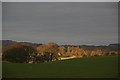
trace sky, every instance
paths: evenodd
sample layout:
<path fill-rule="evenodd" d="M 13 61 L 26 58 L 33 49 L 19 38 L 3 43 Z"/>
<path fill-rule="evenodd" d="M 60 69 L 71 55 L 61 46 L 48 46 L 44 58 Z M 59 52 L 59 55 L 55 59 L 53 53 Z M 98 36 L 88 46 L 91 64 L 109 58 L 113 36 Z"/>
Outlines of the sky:
<path fill-rule="evenodd" d="M 24 41 L 42 43 L 54 42 L 60 44 L 69 44 L 80 45 L 78 44 L 85 45 L 107 45 L 113 43 L 117 43 L 118 41 L 118 10 L 117 3 L 115 2 L 105 2 L 101 3 L 97 2 L 90 2 L 82 3 L 84 2 L 71 3 L 65 2 L 61 3 L 57 2 L 45 2 L 47 3 L 39 2 L 25 2 L 21 3 L 6 2 L 2 3 L 2 12 L 3 16 L 2 21 L 2 38 L 5 39 L 20 41 Z"/>

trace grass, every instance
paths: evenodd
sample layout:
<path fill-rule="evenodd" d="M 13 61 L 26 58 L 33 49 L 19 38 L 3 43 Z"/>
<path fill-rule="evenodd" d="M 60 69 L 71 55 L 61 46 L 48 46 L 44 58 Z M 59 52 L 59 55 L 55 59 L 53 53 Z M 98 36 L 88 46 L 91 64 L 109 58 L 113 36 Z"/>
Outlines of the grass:
<path fill-rule="evenodd" d="M 16 63 L 3 63 L 3 77 L 6 78 L 117 78 L 118 74 L 118 57 L 116 56 L 103 56 L 99 57 L 94 57 L 77 59 L 73 59 L 58 61 L 49 62 L 45 63 L 35 64 Z"/>

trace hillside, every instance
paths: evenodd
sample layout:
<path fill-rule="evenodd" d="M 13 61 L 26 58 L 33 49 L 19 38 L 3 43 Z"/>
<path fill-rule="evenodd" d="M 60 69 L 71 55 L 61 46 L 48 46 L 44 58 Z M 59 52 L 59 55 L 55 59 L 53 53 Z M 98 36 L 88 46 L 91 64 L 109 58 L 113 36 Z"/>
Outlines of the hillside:
<path fill-rule="evenodd" d="M 9 40 L 3 40 L 1 41 L 0 42 L 2 42 L 1 46 L 2 45 L 3 46 L 7 46 L 11 45 L 15 43 L 19 43 L 26 44 L 32 46 L 37 46 L 42 44 L 28 42 L 20 42 Z"/>
<path fill-rule="evenodd" d="M 6 47 L 16 43 L 27 44 L 27 45 L 35 47 L 40 45 L 42 44 L 28 42 L 19 42 L 11 40 L 0 40 L 0 54 L 2 51 L 1 49 L 3 48 L 7 48 Z"/>
<path fill-rule="evenodd" d="M 82 78 L 113 78 L 117 77 L 118 72 L 117 67 L 118 67 L 117 63 L 118 56 L 102 56 L 98 57 L 95 57 L 74 59 L 65 60 L 49 62 L 45 63 L 36 64 L 32 64 L 16 63 L 3 63 L 3 77 L 8 78 L 79 78 L 77 77 Z"/>

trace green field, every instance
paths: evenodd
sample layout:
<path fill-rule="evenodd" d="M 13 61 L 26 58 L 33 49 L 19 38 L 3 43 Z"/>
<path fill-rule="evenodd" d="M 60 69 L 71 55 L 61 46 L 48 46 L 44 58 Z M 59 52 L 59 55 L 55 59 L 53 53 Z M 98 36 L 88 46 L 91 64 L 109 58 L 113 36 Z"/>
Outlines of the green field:
<path fill-rule="evenodd" d="M 3 77 L 6 78 L 117 78 L 118 74 L 118 57 L 116 56 L 104 56 L 99 57 L 95 57 L 85 58 L 77 59 L 73 59 L 58 61 L 49 62 L 45 63 L 36 64 L 32 64 L 16 63 L 3 63 Z"/>

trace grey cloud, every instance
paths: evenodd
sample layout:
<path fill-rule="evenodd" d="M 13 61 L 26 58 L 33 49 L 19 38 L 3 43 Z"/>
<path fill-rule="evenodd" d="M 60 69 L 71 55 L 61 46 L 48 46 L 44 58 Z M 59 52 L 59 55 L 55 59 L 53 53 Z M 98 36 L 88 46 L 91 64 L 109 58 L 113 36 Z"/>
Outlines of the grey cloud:
<path fill-rule="evenodd" d="M 53 41 L 61 44 L 64 43 L 79 44 L 77 43 L 86 44 L 103 44 L 116 43 L 117 41 L 118 25 L 117 27 L 118 22 L 117 15 L 118 10 L 117 7 L 117 3 L 109 3 L 111 2 L 105 3 L 107 2 L 101 3 L 96 3 L 98 2 L 94 3 L 3 3 L 3 39 L 10 39 L 24 41 L 43 42 Z"/>

